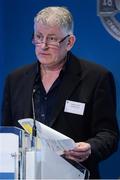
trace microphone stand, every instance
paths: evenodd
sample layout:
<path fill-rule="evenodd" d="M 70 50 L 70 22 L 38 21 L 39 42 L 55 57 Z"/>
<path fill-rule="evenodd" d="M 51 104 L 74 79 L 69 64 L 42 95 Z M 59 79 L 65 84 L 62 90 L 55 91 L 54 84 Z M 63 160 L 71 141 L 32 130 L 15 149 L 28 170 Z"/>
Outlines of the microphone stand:
<path fill-rule="evenodd" d="M 32 96 L 32 103 L 33 117 L 33 121 L 32 134 L 32 139 L 31 146 L 36 149 L 36 144 L 37 130 L 36 121 L 35 114 L 35 110 L 34 99 L 34 95 L 36 91 L 37 90 L 33 89 Z"/>

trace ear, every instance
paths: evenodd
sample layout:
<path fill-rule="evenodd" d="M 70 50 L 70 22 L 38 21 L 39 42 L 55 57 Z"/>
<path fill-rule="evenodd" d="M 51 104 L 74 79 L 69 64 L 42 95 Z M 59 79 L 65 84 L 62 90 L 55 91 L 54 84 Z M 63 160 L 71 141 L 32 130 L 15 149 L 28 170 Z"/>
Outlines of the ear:
<path fill-rule="evenodd" d="M 67 48 L 66 46 L 67 51 L 71 50 L 71 49 L 73 46 L 76 40 L 76 39 L 74 35 L 70 35 L 70 36 L 67 43 Z"/>

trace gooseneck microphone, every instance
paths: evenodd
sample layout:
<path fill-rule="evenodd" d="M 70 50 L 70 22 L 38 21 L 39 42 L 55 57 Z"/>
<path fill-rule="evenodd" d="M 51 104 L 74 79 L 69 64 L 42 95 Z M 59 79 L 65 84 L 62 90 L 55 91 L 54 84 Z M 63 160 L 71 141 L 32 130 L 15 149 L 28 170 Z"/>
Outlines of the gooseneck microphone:
<path fill-rule="evenodd" d="M 32 146 L 34 146 L 35 148 L 36 143 L 37 129 L 36 123 L 35 110 L 34 97 L 34 95 L 36 91 L 37 90 L 33 89 L 32 96 L 32 103 L 33 117 L 33 121 L 32 134 Z"/>

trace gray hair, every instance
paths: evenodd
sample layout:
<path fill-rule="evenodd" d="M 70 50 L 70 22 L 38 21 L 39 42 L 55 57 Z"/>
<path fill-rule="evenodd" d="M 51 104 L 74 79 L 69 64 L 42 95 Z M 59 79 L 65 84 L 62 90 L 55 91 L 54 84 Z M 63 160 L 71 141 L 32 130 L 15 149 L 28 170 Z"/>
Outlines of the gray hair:
<path fill-rule="evenodd" d="M 68 9 L 64 7 L 60 7 L 56 6 L 57 7 L 47 7 L 37 13 L 36 17 L 34 18 L 34 22 L 35 24 L 39 22 L 46 25 L 53 26 L 57 25 L 61 28 L 67 33 L 73 33 L 73 29 L 74 27 L 73 23 L 73 19 L 72 15 Z"/>

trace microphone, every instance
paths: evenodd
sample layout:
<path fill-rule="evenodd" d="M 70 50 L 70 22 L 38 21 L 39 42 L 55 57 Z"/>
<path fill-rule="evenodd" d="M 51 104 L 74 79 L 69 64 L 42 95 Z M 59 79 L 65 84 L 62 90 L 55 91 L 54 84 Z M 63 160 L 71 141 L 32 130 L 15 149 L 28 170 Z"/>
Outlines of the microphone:
<path fill-rule="evenodd" d="M 35 114 L 35 110 L 34 99 L 34 95 L 36 91 L 37 90 L 33 89 L 32 96 L 32 103 L 33 117 L 33 121 L 32 134 L 32 146 L 36 147 L 34 146 L 36 146 L 36 142 L 37 130 L 36 121 Z"/>

